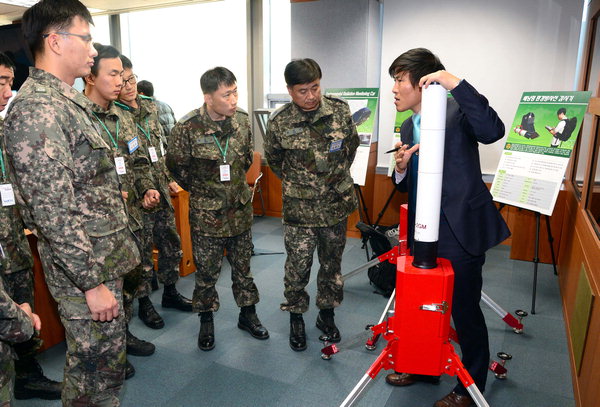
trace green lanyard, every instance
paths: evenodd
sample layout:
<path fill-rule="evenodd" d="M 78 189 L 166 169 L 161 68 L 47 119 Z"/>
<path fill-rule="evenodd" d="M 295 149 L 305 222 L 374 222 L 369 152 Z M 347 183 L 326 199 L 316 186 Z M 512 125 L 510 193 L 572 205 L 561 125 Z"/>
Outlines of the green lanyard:
<path fill-rule="evenodd" d="M 115 148 L 115 150 L 118 150 L 118 146 L 119 130 L 119 120 L 117 117 L 116 130 L 116 141 L 115 139 L 102 120 L 93 112 L 93 114 L 107 133 Z"/>
<path fill-rule="evenodd" d="M 0 148 L 0 163 L 2 174 L 2 179 L 5 180 L 6 178 L 6 172 L 3 155 L 3 151 L 1 147 Z"/>
<path fill-rule="evenodd" d="M 151 141 L 149 125 L 147 117 L 145 118 L 146 126 L 146 130 L 141 127 L 137 122 L 136 125 L 140 130 L 141 130 L 148 140 L 149 141 Z"/>
<path fill-rule="evenodd" d="M 213 133 L 213 138 L 223 157 L 223 162 L 226 163 L 226 155 L 227 153 L 230 136 L 228 136 L 226 142 L 225 149 L 223 150 L 219 142 L 214 134 Z"/>

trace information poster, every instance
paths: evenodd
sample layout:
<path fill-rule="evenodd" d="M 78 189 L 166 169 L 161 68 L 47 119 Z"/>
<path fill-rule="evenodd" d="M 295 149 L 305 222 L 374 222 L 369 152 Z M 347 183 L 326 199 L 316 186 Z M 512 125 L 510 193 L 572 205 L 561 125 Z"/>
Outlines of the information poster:
<path fill-rule="evenodd" d="M 413 113 L 411 110 L 409 110 L 402 112 L 397 112 L 396 115 L 393 134 L 392 144 L 389 146 L 383 147 L 388 151 L 394 148 L 395 144 L 401 140 L 401 134 L 400 130 L 403 122 L 407 119 L 411 117 Z M 390 153 L 389 163 L 388 168 L 388 176 L 391 177 L 395 167 L 395 162 L 394 157 L 392 153 Z"/>
<path fill-rule="evenodd" d="M 357 150 L 356 155 L 351 168 L 351 175 L 355 184 L 363 186 L 365 185 L 369 156 L 378 104 L 379 92 L 379 88 L 351 88 L 339 89 L 326 89 L 326 95 L 333 96 L 346 100 L 348 102 L 360 139 L 360 144 Z"/>
<path fill-rule="evenodd" d="M 551 216 L 563 179 L 592 92 L 556 92 L 525 92 L 522 96 L 513 122 L 508 129 L 508 136 L 491 189 L 492 194 L 495 201 L 534 211 Z"/>

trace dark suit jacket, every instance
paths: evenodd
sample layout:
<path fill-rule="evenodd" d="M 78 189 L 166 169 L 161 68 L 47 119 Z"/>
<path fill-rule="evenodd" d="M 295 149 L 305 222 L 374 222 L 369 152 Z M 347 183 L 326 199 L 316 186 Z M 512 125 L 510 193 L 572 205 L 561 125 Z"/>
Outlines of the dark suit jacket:
<path fill-rule="evenodd" d="M 505 128 L 495 111 L 490 107 L 486 98 L 478 93 L 470 84 L 464 80 L 451 92 L 454 99 L 448 99 L 446 126 L 443 181 L 441 202 L 442 222 L 446 222 L 451 233 L 444 234 L 454 237 L 456 241 L 451 243 L 452 238 L 438 241 L 439 252 L 448 253 L 457 242 L 469 255 L 478 256 L 484 254 L 488 249 L 500 243 L 510 235 L 508 228 L 492 200 L 492 196 L 482 179 L 478 149 L 478 142 L 489 144 L 503 138 Z M 411 196 L 416 193 L 416 186 L 410 185 L 410 171 L 414 171 L 411 159 L 404 178 L 401 183 L 395 185 L 400 191 L 409 192 L 409 202 L 414 202 Z M 401 138 L 403 143 L 413 144 L 413 126 L 412 119 L 407 119 L 401 126 Z M 412 239 L 414 235 L 415 208 L 409 208 L 408 230 L 409 234 L 409 247 L 412 247 Z M 440 237 L 444 236 L 442 223 L 440 229 Z"/>

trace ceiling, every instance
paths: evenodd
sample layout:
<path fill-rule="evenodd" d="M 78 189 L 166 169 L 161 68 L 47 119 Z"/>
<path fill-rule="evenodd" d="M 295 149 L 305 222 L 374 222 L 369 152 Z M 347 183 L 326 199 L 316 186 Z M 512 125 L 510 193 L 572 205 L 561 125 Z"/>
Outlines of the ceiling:
<path fill-rule="evenodd" d="M 215 1 L 222 1 L 220 0 L 81 0 L 89 8 L 93 15 L 106 14 L 116 14 L 131 11 L 167 7 L 192 4 Z M 31 5 L 36 3 L 39 0 L 0 0 L 0 25 L 9 24 L 20 19 L 25 10 Z M 27 4 L 24 6 L 12 5 L 16 3 L 19 4 Z"/>

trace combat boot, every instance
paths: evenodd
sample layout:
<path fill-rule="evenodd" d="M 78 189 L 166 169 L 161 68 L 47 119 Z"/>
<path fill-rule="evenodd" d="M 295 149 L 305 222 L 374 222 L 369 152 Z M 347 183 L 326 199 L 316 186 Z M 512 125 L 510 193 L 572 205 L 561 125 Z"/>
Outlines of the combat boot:
<path fill-rule="evenodd" d="M 46 378 L 43 373 L 42 369 L 38 362 L 33 357 L 15 360 L 15 368 L 16 374 L 15 378 L 14 393 L 16 399 L 22 400 L 34 398 L 38 398 L 46 400 L 57 400 L 61 399 L 62 383 Z"/>
<path fill-rule="evenodd" d="M 251 334 L 255 338 L 263 340 L 269 338 L 269 334 L 267 329 L 262 325 L 256 314 L 255 305 L 251 305 L 242 307 L 239 315 L 238 324 L 238 328 L 245 330 Z"/>
<path fill-rule="evenodd" d="M 329 342 L 340 342 L 341 338 L 340 333 L 334 322 L 334 312 L 333 308 L 329 308 L 320 310 L 317 318 L 316 323 L 317 328 L 321 330 L 324 334 L 321 338 Z"/>
<path fill-rule="evenodd" d="M 155 345 L 147 341 L 138 338 L 131 333 L 127 325 L 126 332 L 126 353 L 130 355 L 137 356 L 149 356 L 155 353 Z"/>
<path fill-rule="evenodd" d="M 131 378 L 135 375 L 136 371 L 134 367 L 129 361 L 130 360 L 126 360 L 125 373 L 125 380 L 127 380 Z"/>
<path fill-rule="evenodd" d="M 174 283 L 170 285 L 165 285 L 162 298 L 162 307 L 167 308 L 174 308 L 186 312 L 192 312 L 192 301 L 189 299 L 181 295 L 176 288 Z"/>
<path fill-rule="evenodd" d="M 307 348 L 306 339 L 305 326 L 302 314 L 298 313 L 290 313 L 290 335 L 289 339 L 290 347 L 295 351 L 303 351 Z"/>
<path fill-rule="evenodd" d="M 164 321 L 160 315 L 157 312 L 153 305 L 148 296 L 139 298 L 139 306 L 138 315 L 145 325 L 153 329 L 160 329 L 164 327 Z"/>
<path fill-rule="evenodd" d="M 201 350 L 205 351 L 209 351 L 214 349 L 215 345 L 214 328 L 213 313 L 209 311 L 199 313 L 200 317 L 200 329 L 198 339 L 198 346 Z"/>

